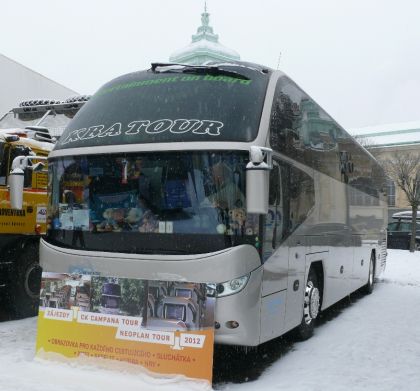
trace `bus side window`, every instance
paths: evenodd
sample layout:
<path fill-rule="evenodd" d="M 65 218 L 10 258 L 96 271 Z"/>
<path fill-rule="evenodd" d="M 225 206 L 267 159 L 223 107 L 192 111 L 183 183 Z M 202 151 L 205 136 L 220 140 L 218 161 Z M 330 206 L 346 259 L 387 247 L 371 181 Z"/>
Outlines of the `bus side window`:
<path fill-rule="evenodd" d="M 293 167 L 290 167 L 290 172 L 287 186 L 283 186 L 287 193 L 285 197 L 289 206 L 288 223 L 288 234 L 292 233 L 308 216 L 315 203 L 314 183 L 312 178 L 304 172 Z"/>
<path fill-rule="evenodd" d="M 271 111 L 270 126 L 270 144 L 273 149 L 282 153 L 290 157 L 297 158 L 302 145 L 301 124 L 302 120 L 301 115 L 301 102 L 307 96 L 285 77 L 281 77 L 277 83 Z"/>
<path fill-rule="evenodd" d="M 265 232 L 263 248 L 263 260 L 266 261 L 285 240 L 291 234 L 305 221 L 314 205 L 315 201 L 313 178 L 304 172 L 288 164 L 274 161 L 273 168 L 270 173 L 269 194 L 269 209 L 265 221 Z"/>

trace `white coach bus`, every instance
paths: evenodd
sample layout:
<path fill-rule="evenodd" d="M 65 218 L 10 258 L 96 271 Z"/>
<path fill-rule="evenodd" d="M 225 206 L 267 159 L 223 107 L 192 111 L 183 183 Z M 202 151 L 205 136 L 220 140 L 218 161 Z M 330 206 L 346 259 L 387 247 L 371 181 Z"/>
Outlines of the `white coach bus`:
<path fill-rule="evenodd" d="M 386 259 L 386 228 L 387 211 L 384 175 L 376 160 L 285 74 L 259 65 L 238 62 L 197 66 L 153 63 L 151 69 L 122 76 L 103 86 L 85 105 L 67 127 L 49 158 L 49 231 L 41 243 L 40 258 L 43 269 L 49 272 L 71 272 L 81 270 L 107 276 L 159 280 L 208 283 L 208 295 L 216 296 L 215 317 L 215 341 L 219 344 L 255 346 L 295 329 L 302 339 L 311 336 L 318 313 L 361 287 L 371 293 L 375 278 L 384 270 Z"/>

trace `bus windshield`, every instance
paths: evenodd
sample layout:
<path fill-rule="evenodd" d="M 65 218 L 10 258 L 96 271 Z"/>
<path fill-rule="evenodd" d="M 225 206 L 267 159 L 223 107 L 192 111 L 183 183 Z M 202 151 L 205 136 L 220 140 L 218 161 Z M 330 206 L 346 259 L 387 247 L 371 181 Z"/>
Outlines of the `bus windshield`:
<path fill-rule="evenodd" d="M 47 239 L 52 243 L 70 248 L 127 253 L 171 253 L 189 254 L 210 252 L 241 244 L 249 244 L 259 247 L 259 216 L 245 213 L 245 168 L 249 154 L 240 152 L 167 152 L 157 153 L 77 156 L 53 159 L 49 165 L 51 194 L 49 209 L 50 224 Z"/>
<path fill-rule="evenodd" d="M 261 72 L 243 67 L 239 69 L 247 79 L 233 77 L 222 74 L 218 76 L 202 74 L 155 73 L 146 71 L 129 74 L 114 80 L 102 87 L 86 104 L 69 124 L 55 149 L 143 143 L 200 141 L 239 141 L 248 142 L 254 140 L 257 135 L 269 76 Z M 232 66 L 226 68 L 238 68 Z"/>

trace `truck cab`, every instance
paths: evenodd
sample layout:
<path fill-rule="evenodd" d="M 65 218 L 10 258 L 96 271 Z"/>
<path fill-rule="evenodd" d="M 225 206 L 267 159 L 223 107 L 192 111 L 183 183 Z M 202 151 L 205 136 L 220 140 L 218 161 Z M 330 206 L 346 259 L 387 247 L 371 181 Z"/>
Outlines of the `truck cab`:
<path fill-rule="evenodd" d="M 2 307 L 6 307 L 9 315 L 13 318 L 17 318 L 36 315 L 39 303 L 41 268 L 39 264 L 39 238 L 46 233 L 47 213 L 47 188 L 48 176 L 46 160 L 65 127 L 88 98 L 82 98 L 79 102 L 72 99 L 65 102 L 48 100 L 26 101 L 8 112 L 0 118 L 0 299 Z M 26 159 L 28 167 L 24 174 L 24 182 L 22 198 L 23 203 L 21 209 L 13 208 L 10 201 L 10 173 L 15 163 Z"/>

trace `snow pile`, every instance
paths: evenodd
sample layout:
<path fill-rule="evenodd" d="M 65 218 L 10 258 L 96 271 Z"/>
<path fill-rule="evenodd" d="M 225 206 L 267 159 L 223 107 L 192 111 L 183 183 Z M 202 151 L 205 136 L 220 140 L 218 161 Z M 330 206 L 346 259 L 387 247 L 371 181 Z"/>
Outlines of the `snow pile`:
<path fill-rule="evenodd" d="M 229 383 L 217 384 L 217 388 L 224 390 L 289 390 L 294 391 L 389 390 L 420 391 L 420 252 L 412 254 L 401 250 L 388 250 L 389 254 L 386 272 L 379 279 L 372 295 L 354 294 L 342 304 L 334 307 L 328 316 L 323 316 L 313 338 L 307 341 L 292 344 L 288 352 L 266 369 L 256 381 L 238 384 Z M 157 379 L 145 374 L 110 370 L 88 364 L 63 363 L 34 359 L 36 332 L 36 318 L 19 321 L 0 323 L 0 390 L 33 391 L 66 391 L 125 390 L 209 390 L 209 385 L 183 378 Z M 244 380 L 248 373 L 243 373 Z"/>
<path fill-rule="evenodd" d="M 408 253 L 408 251 L 392 250 L 388 249 L 388 260 L 385 273 L 380 277 L 379 282 L 392 283 L 399 284 L 403 286 L 415 286 L 420 287 L 420 256 L 419 252 Z"/>
<path fill-rule="evenodd" d="M 186 379 L 182 376 L 167 379 L 151 377 L 139 369 L 131 368 L 126 364 L 129 369 L 118 371 L 119 363 L 115 363 L 114 369 L 106 369 L 109 363 L 105 360 L 94 365 L 87 362 L 77 363 L 69 361 L 65 362 L 57 362 L 34 358 L 37 318 L 24 319 L 26 320 L 0 323 L 0 391 L 7 391 L 93 391 L 97 390 L 120 391 L 124 389 L 135 390 L 166 391 L 183 391 L 190 390 L 197 391 L 210 390 L 211 388 L 207 383 Z"/>

